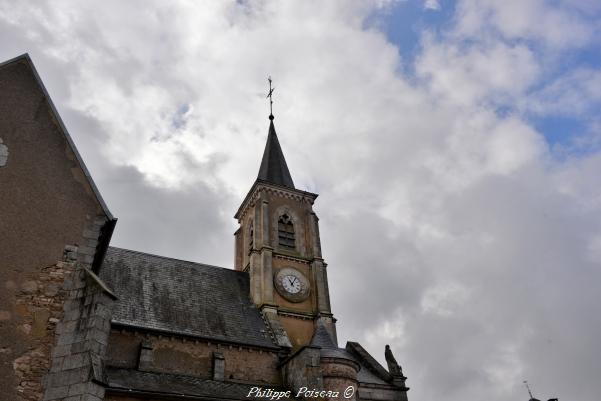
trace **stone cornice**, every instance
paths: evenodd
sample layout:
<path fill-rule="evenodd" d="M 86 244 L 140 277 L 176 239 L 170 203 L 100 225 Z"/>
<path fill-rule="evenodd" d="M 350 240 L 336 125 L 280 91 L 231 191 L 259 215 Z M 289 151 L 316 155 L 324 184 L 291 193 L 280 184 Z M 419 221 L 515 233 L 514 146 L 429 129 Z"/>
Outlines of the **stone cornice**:
<path fill-rule="evenodd" d="M 285 198 L 292 199 L 301 202 L 305 202 L 312 204 L 318 196 L 317 194 L 296 189 L 289 188 L 273 184 L 257 179 L 247 194 L 241 205 L 234 216 L 238 220 L 242 220 L 248 208 L 254 204 L 259 199 L 261 191 Z"/>
<path fill-rule="evenodd" d="M 291 317 L 298 318 L 306 320 L 314 320 L 317 315 L 313 313 L 301 312 L 286 309 L 282 309 L 281 305 L 278 309 L 278 315 Z"/>
<path fill-rule="evenodd" d="M 297 262 L 304 264 L 310 265 L 312 261 L 311 259 L 286 255 L 281 254 L 273 252 L 273 256 L 274 258 L 279 259 Z"/>
<path fill-rule="evenodd" d="M 129 333 L 143 337 L 148 339 L 153 338 L 165 338 L 173 341 L 214 344 L 218 347 L 238 348 L 252 350 L 259 350 L 265 352 L 278 352 L 281 348 L 275 345 L 271 347 L 230 341 L 208 337 L 173 332 L 166 330 L 147 328 L 125 324 L 117 322 L 111 321 L 111 331 L 114 331 L 122 333 Z"/>

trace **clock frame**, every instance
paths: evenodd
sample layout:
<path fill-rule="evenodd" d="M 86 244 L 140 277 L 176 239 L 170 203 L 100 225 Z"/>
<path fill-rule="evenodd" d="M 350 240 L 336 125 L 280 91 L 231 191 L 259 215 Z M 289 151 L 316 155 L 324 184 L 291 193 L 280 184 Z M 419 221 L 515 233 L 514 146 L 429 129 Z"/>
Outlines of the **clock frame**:
<path fill-rule="evenodd" d="M 310 285 L 308 279 L 298 270 L 290 267 L 286 267 L 279 270 L 274 277 L 274 284 L 278 293 L 288 301 L 296 303 L 301 302 L 307 299 L 310 293 Z"/>

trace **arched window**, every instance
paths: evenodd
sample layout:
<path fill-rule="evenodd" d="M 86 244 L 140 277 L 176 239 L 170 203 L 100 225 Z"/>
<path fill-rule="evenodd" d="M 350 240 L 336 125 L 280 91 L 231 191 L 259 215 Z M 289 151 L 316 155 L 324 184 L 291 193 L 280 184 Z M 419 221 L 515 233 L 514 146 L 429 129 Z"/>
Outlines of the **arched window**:
<path fill-rule="evenodd" d="M 295 237 L 294 226 L 292 221 L 288 214 L 284 214 L 279 217 L 278 222 L 278 234 L 279 246 L 284 248 L 291 249 L 295 249 Z"/>

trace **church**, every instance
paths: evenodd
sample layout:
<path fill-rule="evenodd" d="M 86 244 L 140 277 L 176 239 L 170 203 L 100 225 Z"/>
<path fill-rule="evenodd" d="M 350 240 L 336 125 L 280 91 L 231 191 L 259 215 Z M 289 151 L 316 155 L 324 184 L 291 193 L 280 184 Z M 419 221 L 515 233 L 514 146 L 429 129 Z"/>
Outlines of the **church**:
<path fill-rule="evenodd" d="M 109 241 L 118 222 L 104 202 L 40 78 L 28 54 L 0 64 L 0 281 L 0 384 L 0 400 L 78 401 L 308 399 L 390 400 L 407 401 L 406 377 L 388 345 L 385 350 L 386 368 L 356 341 L 339 344 L 329 293 L 327 270 L 320 243 L 319 220 L 312 207 L 319 195 L 296 188 L 277 137 L 273 114 L 269 116 L 267 139 L 257 177 L 234 215 L 239 226 L 234 235 L 233 268 L 219 267 L 115 247 Z"/>

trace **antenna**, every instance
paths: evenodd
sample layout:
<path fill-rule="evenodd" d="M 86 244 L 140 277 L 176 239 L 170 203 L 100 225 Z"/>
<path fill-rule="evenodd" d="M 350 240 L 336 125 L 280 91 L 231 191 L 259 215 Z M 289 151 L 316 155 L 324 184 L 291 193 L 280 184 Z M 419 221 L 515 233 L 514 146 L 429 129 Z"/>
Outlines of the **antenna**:
<path fill-rule="evenodd" d="M 525 385 L 528 391 L 530 398 L 531 399 L 533 399 L 534 398 L 531 392 L 531 390 L 527 381 L 528 380 L 524 380 L 523 382 Z"/>
<path fill-rule="evenodd" d="M 271 120 L 275 119 L 274 118 L 272 110 L 273 103 L 272 96 L 275 89 L 276 88 L 272 88 L 272 81 L 271 76 L 268 77 L 269 87 L 269 91 L 266 97 L 270 99 L 270 112 L 269 119 Z"/>

